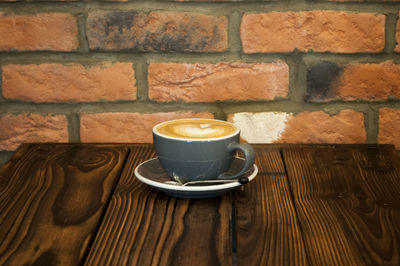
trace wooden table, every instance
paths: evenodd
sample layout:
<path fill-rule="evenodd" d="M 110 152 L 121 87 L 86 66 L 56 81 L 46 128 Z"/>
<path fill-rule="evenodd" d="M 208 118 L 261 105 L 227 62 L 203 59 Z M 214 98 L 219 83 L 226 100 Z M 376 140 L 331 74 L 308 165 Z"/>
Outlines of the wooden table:
<path fill-rule="evenodd" d="M 133 172 L 137 164 L 156 156 L 151 145 L 139 144 L 116 145 L 72 144 L 23 144 L 16 152 L 11 160 L 0 169 L 0 265 L 235 265 L 400 265 L 400 160 L 392 145 L 255 145 L 259 172 L 254 181 L 221 197 L 202 199 L 182 199 L 171 197 L 152 189 L 135 178 Z"/>

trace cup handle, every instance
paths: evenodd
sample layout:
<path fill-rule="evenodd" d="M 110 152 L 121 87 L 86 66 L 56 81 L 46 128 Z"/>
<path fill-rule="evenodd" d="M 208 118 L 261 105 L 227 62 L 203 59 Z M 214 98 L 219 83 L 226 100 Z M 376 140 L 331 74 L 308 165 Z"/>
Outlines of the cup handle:
<path fill-rule="evenodd" d="M 255 159 L 255 152 L 252 146 L 246 143 L 242 143 L 234 142 L 228 145 L 228 150 L 231 154 L 232 153 L 236 150 L 240 150 L 244 154 L 245 160 L 244 166 L 242 168 L 238 173 L 232 175 L 224 173 L 218 176 L 218 179 L 234 179 L 239 177 L 242 175 L 252 167 L 254 163 Z"/>

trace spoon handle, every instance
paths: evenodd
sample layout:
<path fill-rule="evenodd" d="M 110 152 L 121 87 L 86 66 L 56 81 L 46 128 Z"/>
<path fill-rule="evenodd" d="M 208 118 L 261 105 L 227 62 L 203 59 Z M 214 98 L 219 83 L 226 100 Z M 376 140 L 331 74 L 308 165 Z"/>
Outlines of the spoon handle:
<path fill-rule="evenodd" d="M 203 180 L 193 181 L 189 181 L 181 185 L 184 186 L 200 184 L 208 184 L 229 183 L 238 182 L 242 184 L 245 184 L 249 182 L 248 178 L 246 177 L 241 177 L 237 179 L 217 180 Z"/>

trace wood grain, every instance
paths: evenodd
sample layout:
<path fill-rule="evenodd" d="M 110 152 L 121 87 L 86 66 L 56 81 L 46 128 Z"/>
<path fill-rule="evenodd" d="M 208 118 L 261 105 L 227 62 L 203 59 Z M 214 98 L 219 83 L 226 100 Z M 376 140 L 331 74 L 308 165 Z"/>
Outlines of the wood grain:
<path fill-rule="evenodd" d="M 176 265 L 307 265 L 400 265 L 400 159 L 393 146 L 384 145 L 256 145 L 256 164 L 259 168 L 259 173 L 255 180 L 232 193 L 209 199 L 180 199 L 167 196 L 138 181 L 132 173 L 138 164 L 156 156 L 151 145 L 37 144 L 23 144 L 15 153 L 11 160 L 0 168 L 0 265 Z M 236 254 L 232 254 L 232 240 L 236 240 Z M 235 221 L 231 220 L 234 203 Z"/>
<path fill-rule="evenodd" d="M 307 260 L 301 233 L 294 208 L 286 175 L 284 166 L 279 149 L 275 147 L 261 146 L 256 146 L 256 160 L 255 164 L 259 167 L 259 172 L 254 181 L 243 187 L 244 189 L 236 192 L 235 203 L 236 213 L 237 247 L 237 257 L 238 265 L 307 265 Z"/>
<path fill-rule="evenodd" d="M 17 150 L 15 155 L 10 162 L 0 169 L 0 265 L 75 265 L 81 263 L 86 254 L 95 234 L 112 190 L 115 186 L 128 151 L 127 148 L 103 145 L 99 146 L 93 145 L 33 144 L 24 144 Z"/>
<path fill-rule="evenodd" d="M 283 153 L 299 219 L 310 263 L 314 265 L 400 265 L 400 259 L 400 164 L 393 148 L 388 146 L 352 146 L 329 145 L 316 147 L 298 147 L 284 148 Z"/>
<path fill-rule="evenodd" d="M 169 197 L 143 184 L 134 177 L 134 169 L 138 164 L 156 156 L 150 145 L 137 145 L 132 148 L 127 162 L 119 183 L 110 203 L 109 207 L 94 243 L 93 247 L 87 258 L 86 265 L 211 265 L 231 265 L 231 239 L 230 234 L 231 210 L 231 200 L 230 196 L 194 200 Z"/>

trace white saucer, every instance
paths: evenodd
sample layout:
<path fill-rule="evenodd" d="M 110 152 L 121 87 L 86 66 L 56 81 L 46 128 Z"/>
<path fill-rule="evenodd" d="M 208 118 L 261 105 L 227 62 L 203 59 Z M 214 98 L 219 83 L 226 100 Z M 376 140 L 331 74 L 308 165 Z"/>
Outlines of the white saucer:
<path fill-rule="evenodd" d="M 150 186 L 171 196 L 187 198 L 205 198 L 219 196 L 242 185 L 241 183 L 237 182 L 208 185 L 184 186 L 179 186 L 163 183 L 171 179 L 164 171 L 158 159 L 159 158 L 153 158 L 142 163 L 135 168 L 135 176 L 142 182 Z M 258 173 L 258 169 L 255 164 L 243 175 L 248 177 L 249 181 L 252 181 Z M 239 170 L 244 160 L 241 158 L 235 158 L 229 171 L 236 172 Z"/>

